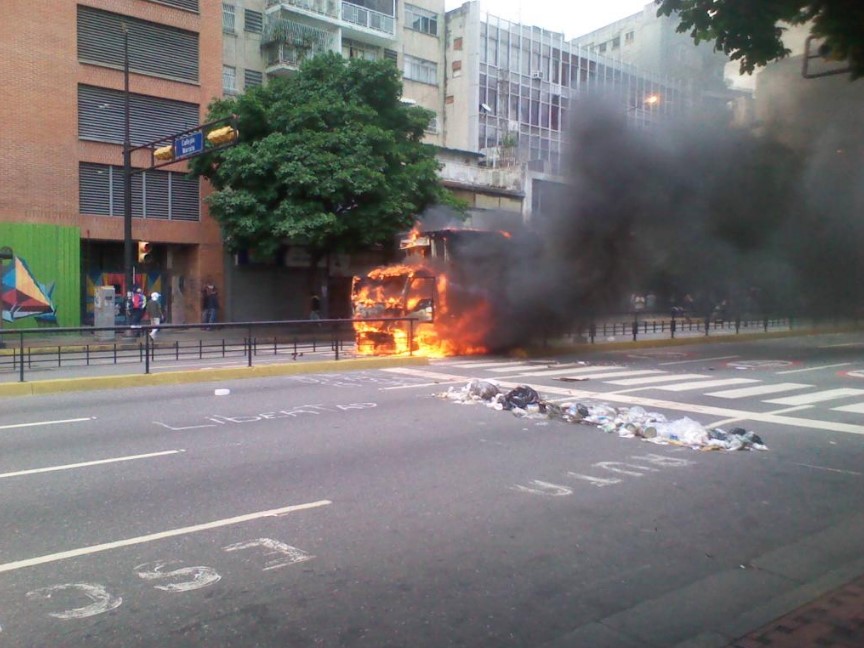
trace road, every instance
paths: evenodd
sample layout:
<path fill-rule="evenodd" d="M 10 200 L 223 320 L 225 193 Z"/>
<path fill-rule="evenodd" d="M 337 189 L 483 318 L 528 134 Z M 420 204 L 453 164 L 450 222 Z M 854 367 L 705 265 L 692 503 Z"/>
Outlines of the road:
<path fill-rule="evenodd" d="M 0 435 L 0 646 L 333 646 L 376 647 L 511 646 L 617 648 L 721 645 L 864 571 L 860 548 L 864 543 L 864 356 L 857 335 L 826 336 L 662 349 L 602 350 L 589 355 L 523 361 L 501 358 L 449 358 L 424 366 L 3 399 Z M 547 399 L 641 404 L 668 416 L 755 430 L 770 448 L 763 452 L 705 452 L 617 437 L 593 427 L 519 417 L 479 405 L 463 405 L 435 396 L 472 378 L 494 378 L 504 385 L 530 384 Z"/>

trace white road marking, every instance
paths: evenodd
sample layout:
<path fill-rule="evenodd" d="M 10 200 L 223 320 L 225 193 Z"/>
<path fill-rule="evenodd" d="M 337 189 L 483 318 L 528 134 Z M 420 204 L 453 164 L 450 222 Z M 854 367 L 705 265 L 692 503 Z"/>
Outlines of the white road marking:
<path fill-rule="evenodd" d="M 524 361 L 493 361 L 474 360 L 470 361 L 450 362 L 435 362 L 435 365 L 443 365 L 464 368 L 491 368 L 524 365 Z"/>
<path fill-rule="evenodd" d="M 864 394 L 864 390 L 847 388 L 828 390 L 795 396 L 792 396 L 783 398 L 766 400 L 764 402 L 768 403 L 793 406 L 809 404 L 842 398 L 857 396 Z"/>
<path fill-rule="evenodd" d="M 793 465 L 801 466 L 819 470 L 822 470 L 844 474 L 848 474 L 858 476 L 864 476 L 864 473 L 847 470 L 833 468 L 800 463 L 793 463 Z"/>
<path fill-rule="evenodd" d="M 691 380 L 706 379 L 710 376 L 697 374 L 676 374 L 674 375 L 656 376 L 607 381 L 610 384 L 625 386 L 648 385 L 661 382 L 670 382 L 682 380 Z"/>
<path fill-rule="evenodd" d="M 834 411 L 838 411 L 856 413 L 864 413 L 864 402 L 856 404 L 831 408 Z"/>
<path fill-rule="evenodd" d="M 221 576 L 213 568 L 206 566 L 196 566 L 177 569 L 170 571 L 162 571 L 166 566 L 180 564 L 179 560 L 168 561 L 160 560 L 135 566 L 134 570 L 140 578 L 151 581 L 156 580 L 171 580 L 180 577 L 186 577 L 183 581 L 161 585 L 154 585 L 155 589 L 171 592 L 185 592 L 200 589 L 216 583 L 221 580 Z"/>
<path fill-rule="evenodd" d="M 49 616 L 64 620 L 75 619 L 80 619 L 101 614 L 116 608 L 122 604 L 122 597 L 112 595 L 100 584 L 74 583 L 50 586 L 27 592 L 26 596 L 28 599 L 45 600 L 50 599 L 53 593 L 70 590 L 78 590 L 88 599 L 93 602 L 89 605 L 57 613 L 49 613 Z"/>
<path fill-rule="evenodd" d="M 606 366 L 598 365 L 596 366 L 582 367 L 571 366 L 567 368 L 561 368 L 545 370 L 540 370 L 533 372 L 529 372 L 518 374 L 525 376 L 550 376 L 567 374 L 572 375 L 580 375 L 586 373 L 604 371 L 625 370 L 625 367 L 617 366 Z"/>
<path fill-rule="evenodd" d="M 812 387 L 814 385 L 793 383 L 780 383 L 778 384 L 768 384 L 745 388 L 707 393 L 706 395 L 721 398 L 741 398 L 795 390 Z"/>
<path fill-rule="evenodd" d="M 7 572 L 82 556 L 174 537 L 238 524 L 266 517 L 277 517 L 298 511 L 312 509 L 332 504 L 331 500 L 320 500 L 314 502 L 261 511 L 215 521 L 122 540 L 95 545 L 8 563 L 0 564 L 0 573 Z"/>
<path fill-rule="evenodd" d="M 620 377 L 663 374 L 668 373 L 661 370 L 629 370 L 618 367 L 619 368 L 602 368 L 598 371 L 588 371 L 580 373 L 574 372 L 562 372 L 558 371 L 552 372 L 542 372 L 520 373 L 519 376 L 534 376 L 538 377 L 562 375 L 582 378 L 597 379 Z"/>
<path fill-rule="evenodd" d="M 262 571 L 267 571 L 281 568 L 294 564 L 311 560 L 316 557 L 300 549 L 270 538 L 259 538 L 251 541 L 236 543 L 223 547 L 223 551 L 230 552 L 252 548 L 259 547 L 266 549 L 266 555 L 270 556 L 277 555 L 282 557 L 268 561 Z"/>
<path fill-rule="evenodd" d="M 679 384 L 658 386 L 657 389 L 676 392 L 694 390 L 698 389 L 718 387 L 728 385 L 751 383 L 759 381 L 754 379 L 738 378 L 722 379 L 706 381 L 688 382 Z"/>
<path fill-rule="evenodd" d="M 457 380 L 445 381 L 440 381 L 429 383 L 422 383 L 401 385 L 378 388 L 383 391 L 392 390 L 411 389 L 419 387 L 439 386 L 439 385 L 451 383 L 466 383 L 466 378 L 461 378 Z"/>
<path fill-rule="evenodd" d="M 488 368 L 484 368 L 484 370 L 489 371 L 496 373 L 509 373 L 515 371 L 521 371 L 522 369 L 526 369 L 537 370 L 537 364 L 526 364 L 518 364 L 511 366 L 504 366 Z"/>
<path fill-rule="evenodd" d="M 85 417 L 81 418 L 60 420 L 56 420 L 40 421 L 36 422 L 6 425 L 0 426 L 0 430 L 16 429 L 40 426 L 83 422 L 95 420 L 96 417 Z"/>
<path fill-rule="evenodd" d="M 0 473 L 0 479 L 5 478 L 73 469 L 98 465 L 136 460 L 176 454 L 185 452 L 185 448 L 176 450 L 164 451 L 145 454 L 128 456 L 63 465 L 34 469 L 5 473 Z"/>
<path fill-rule="evenodd" d="M 533 480 L 530 482 L 531 486 L 515 485 L 512 489 L 524 492 L 545 495 L 549 495 L 557 497 L 571 495 L 573 493 L 572 489 L 566 486 L 551 483 L 539 480 Z"/>
<path fill-rule="evenodd" d="M 730 356 L 725 356 L 706 358 L 701 358 L 668 362 L 657 363 L 661 366 L 684 364 L 688 363 L 709 362 L 717 360 L 734 359 L 740 357 L 739 355 L 728 355 Z"/>
<path fill-rule="evenodd" d="M 834 364 L 815 367 L 783 371 L 775 372 L 779 375 L 801 373 L 806 372 L 845 366 L 852 364 L 850 361 L 845 363 L 840 363 Z"/>

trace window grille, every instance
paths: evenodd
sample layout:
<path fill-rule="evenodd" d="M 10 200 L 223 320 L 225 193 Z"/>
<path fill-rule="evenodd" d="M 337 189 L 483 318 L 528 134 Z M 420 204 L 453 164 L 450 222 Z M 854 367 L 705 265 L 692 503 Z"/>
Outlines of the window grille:
<path fill-rule="evenodd" d="M 199 37 L 196 33 L 127 16 L 78 5 L 77 12 L 77 47 L 79 60 L 84 63 L 122 69 L 124 62 L 124 25 L 128 32 L 129 44 L 129 67 L 134 73 L 168 77 L 182 81 L 199 82 Z"/>
<path fill-rule="evenodd" d="M 192 128 L 199 123 L 199 105 L 139 94 L 130 94 L 130 121 L 131 141 L 133 145 L 139 145 Z M 124 137 L 124 95 L 123 91 L 84 85 L 78 85 L 78 122 L 80 139 L 91 140 L 122 144 Z"/>
<path fill-rule="evenodd" d="M 244 87 L 247 89 L 253 87 L 261 86 L 263 83 L 263 74 L 259 71 L 247 69 L 244 72 Z"/>
<path fill-rule="evenodd" d="M 262 13 L 255 10 L 245 9 L 244 14 L 244 31 L 258 34 L 262 33 L 263 27 L 263 20 Z"/>
<path fill-rule="evenodd" d="M 200 217 L 200 205 L 199 182 L 194 178 L 187 178 L 184 173 L 151 170 L 132 175 L 132 217 L 165 220 L 198 221 Z M 123 217 L 124 179 L 122 167 L 82 162 L 79 166 L 79 209 L 81 214 Z"/>
<path fill-rule="evenodd" d="M 223 32 L 232 34 L 235 33 L 235 6 L 227 3 L 222 3 L 223 13 Z"/>

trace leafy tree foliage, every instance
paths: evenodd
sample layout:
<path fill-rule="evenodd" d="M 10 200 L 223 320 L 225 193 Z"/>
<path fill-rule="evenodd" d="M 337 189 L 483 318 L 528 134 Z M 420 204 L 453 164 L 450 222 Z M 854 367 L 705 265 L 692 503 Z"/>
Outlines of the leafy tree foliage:
<path fill-rule="evenodd" d="M 398 70 L 390 61 L 347 60 L 336 54 L 322 54 L 306 60 L 298 73 L 287 79 L 277 79 L 237 97 L 217 100 L 210 105 L 208 121 L 236 115 L 240 137 L 237 146 L 191 161 L 192 174 L 208 178 L 216 191 L 208 197 L 211 213 L 221 225 L 226 245 L 231 251 L 247 248 L 268 256 L 287 243 L 307 246 L 314 264 L 327 252 L 347 252 L 391 240 L 395 233 L 409 228 L 423 208 L 437 202 L 448 202 L 450 194 L 439 183 L 433 147 L 420 142 L 433 115 L 430 111 L 400 102 L 402 88 Z"/>
<path fill-rule="evenodd" d="M 679 32 L 689 32 L 695 42 L 714 41 L 716 50 L 726 53 L 731 59 L 740 61 L 740 71 L 748 74 L 771 61 L 787 56 L 790 52 L 782 42 L 783 28 L 778 22 L 796 25 L 812 23 L 812 34 L 823 38 L 832 58 L 848 59 L 853 79 L 864 76 L 864 2 L 860 0 L 654 0 L 659 6 L 658 15 L 677 14 L 680 19 Z"/>

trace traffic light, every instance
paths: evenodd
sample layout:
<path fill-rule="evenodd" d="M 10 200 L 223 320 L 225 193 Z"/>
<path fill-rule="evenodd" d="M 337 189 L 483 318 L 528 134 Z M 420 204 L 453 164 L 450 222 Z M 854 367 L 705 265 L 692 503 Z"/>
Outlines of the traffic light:
<path fill-rule="evenodd" d="M 138 244 L 138 263 L 144 264 L 150 262 L 152 258 L 152 243 L 144 241 L 140 241 Z"/>
<path fill-rule="evenodd" d="M 210 131 L 207 135 L 207 141 L 214 146 L 221 146 L 232 142 L 237 139 L 238 134 L 237 130 L 231 126 L 224 126 Z"/>
<path fill-rule="evenodd" d="M 174 147 L 172 143 L 171 145 L 167 145 L 155 149 L 153 155 L 156 160 L 163 161 L 170 161 L 174 159 Z"/>

